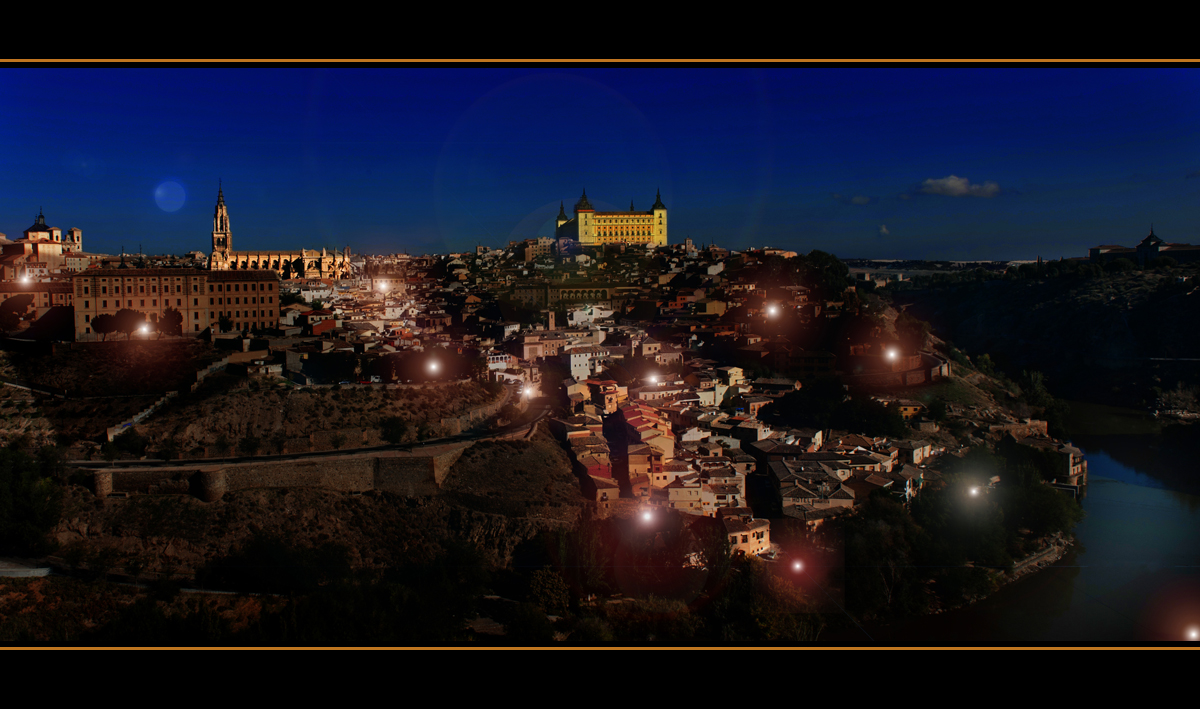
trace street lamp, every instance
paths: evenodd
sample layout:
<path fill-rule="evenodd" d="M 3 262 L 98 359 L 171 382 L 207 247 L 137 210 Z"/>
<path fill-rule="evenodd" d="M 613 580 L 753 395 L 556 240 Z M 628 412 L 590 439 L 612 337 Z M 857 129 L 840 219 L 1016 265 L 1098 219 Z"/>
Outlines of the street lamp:
<path fill-rule="evenodd" d="M 649 380 L 651 384 L 656 384 L 657 382 L 657 375 L 650 375 Z"/>
<path fill-rule="evenodd" d="M 795 561 L 793 565 L 793 569 L 796 571 L 801 571 L 803 567 L 802 562 L 797 560 L 798 561 Z"/>
<path fill-rule="evenodd" d="M 1192 641 L 1200 640 L 1200 629 L 1193 627 L 1188 630 L 1187 634 L 1187 638 Z"/>
<path fill-rule="evenodd" d="M 972 487 L 970 490 L 970 495 L 976 498 L 979 494 L 979 487 Z"/>
<path fill-rule="evenodd" d="M 768 308 L 768 315 L 772 317 L 778 314 L 778 308 L 773 305 Z"/>
<path fill-rule="evenodd" d="M 439 369 L 439 365 L 437 361 L 431 361 L 428 366 L 431 373 L 436 374 Z"/>
<path fill-rule="evenodd" d="M 899 353 L 895 348 L 891 348 L 887 351 L 886 355 L 889 360 L 894 361 L 898 359 Z"/>

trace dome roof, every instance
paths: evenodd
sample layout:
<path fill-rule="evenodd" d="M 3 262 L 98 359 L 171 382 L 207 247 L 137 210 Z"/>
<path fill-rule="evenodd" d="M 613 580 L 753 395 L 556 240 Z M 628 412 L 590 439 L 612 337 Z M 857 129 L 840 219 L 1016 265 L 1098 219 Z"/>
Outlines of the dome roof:
<path fill-rule="evenodd" d="M 53 228 L 47 226 L 43 215 L 41 209 L 39 209 L 39 213 L 34 224 L 25 230 L 25 232 L 48 232 Z"/>

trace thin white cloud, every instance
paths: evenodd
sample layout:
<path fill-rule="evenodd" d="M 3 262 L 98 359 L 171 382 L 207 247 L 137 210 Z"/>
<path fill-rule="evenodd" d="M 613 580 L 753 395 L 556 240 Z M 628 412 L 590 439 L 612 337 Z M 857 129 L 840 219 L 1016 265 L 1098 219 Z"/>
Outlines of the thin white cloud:
<path fill-rule="evenodd" d="M 919 189 L 922 193 L 956 197 L 968 196 L 990 198 L 1000 193 L 1000 187 L 996 182 L 988 181 L 981 184 L 971 184 L 967 178 L 961 178 L 953 175 L 944 178 L 936 179 L 931 178 L 924 181 Z"/>
<path fill-rule="evenodd" d="M 891 233 L 886 226 L 881 224 L 879 227 L 879 236 L 887 236 Z"/>

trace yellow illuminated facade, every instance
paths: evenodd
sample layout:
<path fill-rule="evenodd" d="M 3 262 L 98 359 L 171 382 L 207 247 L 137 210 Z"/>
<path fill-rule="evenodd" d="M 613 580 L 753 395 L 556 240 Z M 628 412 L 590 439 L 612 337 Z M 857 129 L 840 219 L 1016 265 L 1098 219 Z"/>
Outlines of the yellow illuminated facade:
<path fill-rule="evenodd" d="M 558 239 L 566 238 L 575 239 L 583 247 L 601 247 L 613 244 L 650 245 L 657 247 L 668 245 L 667 209 L 661 200 L 661 194 L 656 194 L 656 200 L 650 211 L 635 211 L 631 202 L 630 211 L 614 212 L 598 212 L 593 208 L 584 191 L 582 197 L 574 206 L 574 219 L 568 218 L 562 205 L 556 223 L 556 235 Z"/>

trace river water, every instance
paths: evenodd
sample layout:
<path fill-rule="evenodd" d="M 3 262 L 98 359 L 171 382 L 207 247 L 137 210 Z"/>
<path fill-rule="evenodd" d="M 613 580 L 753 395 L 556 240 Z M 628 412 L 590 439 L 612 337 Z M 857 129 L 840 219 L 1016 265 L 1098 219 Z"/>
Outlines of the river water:
<path fill-rule="evenodd" d="M 1072 403 L 1071 441 L 1085 451 L 1089 469 L 1089 485 L 1081 503 L 1087 515 L 1075 529 L 1076 543 L 1057 563 L 1011 583 L 973 606 L 884 626 L 871 626 L 821 639 L 840 644 L 887 645 L 947 645 L 962 646 L 1022 643 L 1095 643 L 1106 644 L 1190 641 L 1189 631 L 1200 631 L 1200 425 L 1166 424 L 1134 411 Z"/>

